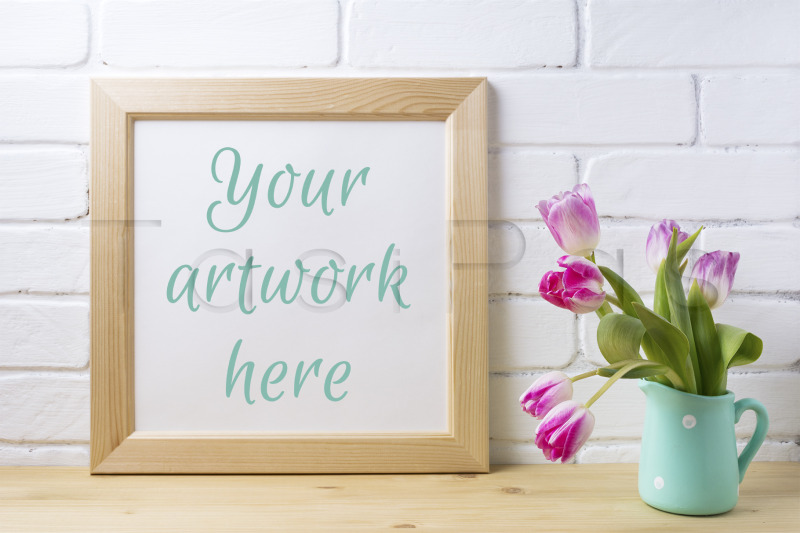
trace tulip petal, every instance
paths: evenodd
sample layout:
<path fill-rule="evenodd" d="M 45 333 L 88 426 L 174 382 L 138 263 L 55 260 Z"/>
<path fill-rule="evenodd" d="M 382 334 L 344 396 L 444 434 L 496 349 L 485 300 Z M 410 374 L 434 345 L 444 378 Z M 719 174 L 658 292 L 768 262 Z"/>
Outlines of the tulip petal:
<path fill-rule="evenodd" d="M 665 219 L 660 222 L 652 226 L 648 235 L 646 243 L 646 256 L 648 264 L 655 274 L 657 273 L 661 262 L 666 258 L 674 227 L 678 229 L 678 243 L 685 241 L 689 236 L 687 233 L 680 230 L 680 226 L 673 220 Z"/>
<path fill-rule="evenodd" d="M 572 289 L 583 288 L 587 288 L 598 292 L 602 290 L 603 278 L 602 274 L 596 265 L 590 261 L 580 257 L 581 261 L 575 261 L 568 263 L 569 267 L 565 271 L 562 280 L 563 285 Z"/>
<path fill-rule="evenodd" d="M 599 241 L 599 222 L 595 224 L 596 214 L 578 197 L 570 196 L 551 208 L 548 219 L 547 224 L 560 247 L 572 255 L 589 255 L 596 247 Z"/>
<path fill-rule="evenodd" d="M 594 417 L 590 411 L 586 410 L 584 415 L 571 426 L 569 435 L 566 439 L 561 460 L 562 463 L 570 461 L 573 458 L 588 439 L 594 429 L 595 421 Z"/>
<path fill-rule="evenodd" d="M 550 207 L 549 206 L 547 201 L 543 200 L 541 201 L 540 201 L 536 207 L 539 211 L 544 220 L 546 221 L 549 216 Z"/>
<path fill-rule="evenodd" d="M 565 268 L 568 268 L 586 278 L 602 284 L 603 278 L 598 266 L 590 260 L 584 257 L 573 255 L 566 255 L 560 257 L 557 261 L 558 265 Z"/>
<path fill-rule="evenodd" d="M 569 310 L 568 309 L 563 299 L 559 294 L 545 293 L 541 293 L 542 298 L 554 305 L 560 308 Z"/>
<path fill-rule="evenodd" d="M 590 207 L 590 209 L 596 212 L 596 208 L 594 200 L 593 195 L 589 186 L 585 183 L 581 183 L 572 188 L 572 192 L 577 194 L 581 196 L 586 204 Z"/>
<path fill-rule="evenodd" d="M 563 462 L 570 461 L 589 437 L 594 427 L 595 420 L 593 414 L 584 406 L 570 399 L 558 405 L 546 416 L 536 431 L 535 443 L 543 452 L 546 459 L 553 461 L 559 459 Z"/>
<path fill-rule="evenodd" d="M 587 184 L 579 184 L 570 191 L 562 192 L 545 201 L 541 201 L 537 206 L 549 230 L 559 246 L 569 254 L 589 256 L 598 244 L 600 233 L 599 222 L 593 197 Z"/>
<path fill-rule="evenodd" d="M 741 254 L 734 252 L 716 251 L 702 255 L 695 264 L 692 272 L 691 277 L 697 280 L 700 289 L 710 308 L 713 309 L 720 306 L 726 299 L 732 287 Z"/>
<path fill-rule="evenodd" d="M 573 412 L 580 404 L 571 400 L 562 403 L 553 408 L 543 420 L 541 424 L 537 428 L 536 432 L 537 436 L 541 434 L 546 437 L 556 429 L 569 420 Z"/>
<path fill-rule="evenodd" d="M 598 267 L 592 262 L 582 257 L 569 255 L 559 258 L 558 264 L 566 269 L 562 272 L 552 271 L 545 273 L 539 285 L 539 292 L 544 299 L 557 306 L 579 314 L 594 312 L 602 306 L 605 299 L 605 293 L 602 289 L 603 276 Z"/>
<path fill-rule="evenodd" d="M 577 314 L 584 314 L 594 312 L 602 306 L 605 300 L 605 292 L 597 293 L 591 291 L 590 289 L 583 288 L 575 291 L 570 295 L 565 290 L 563 300 L 565 309 Z"/>
<path fill-rule="evenodd" d="M 520 398 L 520 404 L 523 410 L 528 413 L 537 418 L 543 418 L 551 410 L 559 404 L 572 398 L 573 390 L 571 378 L 562 372 L 554 371 L 545 374 L 540 377 L 524 392 Z"/>

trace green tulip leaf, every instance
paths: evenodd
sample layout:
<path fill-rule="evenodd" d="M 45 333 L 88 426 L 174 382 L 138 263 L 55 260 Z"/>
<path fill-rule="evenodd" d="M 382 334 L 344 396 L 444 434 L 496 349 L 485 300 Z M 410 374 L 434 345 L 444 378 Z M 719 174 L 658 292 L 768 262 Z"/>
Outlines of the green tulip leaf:
<path fill-rule="evenodd" d="M 689 341 L 682 331 L 659 315 L 640 304 L 633 303 L 633 305 L 642 324 L 648 333 L 643 336 L 641 344 L 649 359 L 665 365 L 674 371 L 687 388 L 688 392 L 696 393 L 697 391 L 691 366 L 687 365 L 687 356 L 690 351 Z"/>
<path fill-rule="evenodd" d="M 693 331 L 698 362 L 702 379 L 698 393 L 710 396 L 722 395 L 726 393 L 727 385 L 727 366 L 723 361 L 721 349 L 716 327 L 709 306 L 699 287 L 698 282 L 694 281 L 690 289 L 688 299 L 688 305 Z"/>
<path fill-rule="evenodd" d="M 681 263 L 688 253 L 704 228 L 701 226 L 696 232 L 691 235 L 685 240 L 677 245 L 677 262 Z"/>
<path fill-rule="evenodd" d="M 623 379 L 635 379 L 648 378 L 658 376 L 662 376 L 670 371 L 669 367 L 661 364 L 649 361 L 642 361 L 642 366 L 633 369 L 629 371 L 624 375 Z M 620 361 L 612 365 L 598 369 L 598 375 L 604 377 L 610 377 L 617 373 L 621 368 L 638 360 L 634 359 L 629 359 Z"/>
<path fill-rule="evenodd" d="M 600 308 L 598 308 L 595 312 L 598 317 L 602 319 L 605 316 L 609 314 L 613 314 L 614 312 L 610 305 L 609 305 L 608 301 L 604 301 Z"/>
<path fill-rule="evenodd" d="M 759 359 L 763 349 L 763 341 L 755 335 L 739 328 L 733 326 L 722 324 L 715 324 L 721 347 L 723 364 L 726 369 L 735 366 L 739 366 L 749 364 Z"/>
<path fill-rule="evenodd" d="M 670 321 L 671 317 L 667 295 L 667 289 L 665 276 L 666 264 L 666 260 L 661 263 L 658 271 L 656 280 L 653 311 Z M 684 241 L 678 244 L 676 248 L 676 263 L 680 263 L 685 257 L 700 234 L 702 227 Z M 683 275 L 688 262 L 684 261 L 678 269 L 679 277 Z"/>
<path fill-rule="evenodd" d="M 669 304 L 668 302 L 665 277 L 665 267 L 666 261 L 662 261 L 657 274 L 655 289 L 653 310 L 658 314 L 668 321 L 670 320 Z"/>
<path fill-rule="evenodd" d="M 614 313 L 606 315 L 601 319 L 597 329 L 597 339 L 600 350 L 606 360 L 612 364 L 623 360 L 634 359 L 641 359 L 639 349 L 645 329 L 640 320 L 625 314 Z"/>
<path fill-rule="evenodd" d="M 702 376 L 695 348 L 692 326 L 678 264 L 677 247 L 677 229 L 673 229 L 673 233 L 664 267 L 666 292 L 669 305 L 670 317 L 669 321 L 683 333 L 688 343 L 688 350 L 691 360 L 691 367 L 695 383 L 687 386 L 694 389 L 693 393 L 700 389 Z M 665 347 L 654 336 L 654 340 L 666 351 Z M 693 236 L 688 238 L 684 243 L 699 235 L 699 230 Z M 687 378 L 687 373 L 681 375 Z"/>
<path fill-rule="evenodd" d="M 669 359 L 648 333 L 645 333 L 642 339 L 641 347 L 645 354 L 647 359 L 654 362 L 658 362 L 664 365 L 669 365 Z M 684 390 L 682 385 L 670 384 L 668 380 L 664 377 L 656 377 L 653 380 L 666 385 Z"/>
<path fill-rule="evenodd" d="M 635 312 L 631 304 L 634 302 L 642 303 L 642 299 L 638 294 L 624 279 L 609 268 L 601 265 L 599 268 L 602 274 L 614 291 L 619 302 L 620 308 L 625 314 L 636 318 Z"/>

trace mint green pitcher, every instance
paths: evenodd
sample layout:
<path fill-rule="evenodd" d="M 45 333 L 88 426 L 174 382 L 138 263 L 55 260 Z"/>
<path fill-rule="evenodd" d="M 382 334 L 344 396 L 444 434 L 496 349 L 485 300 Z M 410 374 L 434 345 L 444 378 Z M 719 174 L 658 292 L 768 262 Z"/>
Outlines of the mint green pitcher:
<path fill-rule="evenodd" d="M 751 461 L 764 441 L 769 424 L 766 409 L 760 402 L 749 398 L 734 401 L 734 394 L 730 391 L 721 396 L 700 396 L 679 391 L 655 382 L 641 380 L 639 385 L 646 396 L 646 413 L 642 440 L 638 482 L 640 496 L 648 505 L 667 512 L 688 515 L 709 515 L 722 513 L 733 509 L 738 500 L 739 486 Z M 755 411 L 757 418 L 756 431 L 738 458 L 734 426 L 745 410 Z"/>

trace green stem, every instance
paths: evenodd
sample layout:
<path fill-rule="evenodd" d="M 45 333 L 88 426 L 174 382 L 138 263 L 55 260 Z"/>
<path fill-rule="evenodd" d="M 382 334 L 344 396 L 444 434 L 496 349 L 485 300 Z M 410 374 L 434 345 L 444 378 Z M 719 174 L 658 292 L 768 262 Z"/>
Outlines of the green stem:
<path fill-rule="evenodd" d="M 675 389 L 686 392 L 686 385 L 679 375 L 673 370 L 670 369 L 662 375 L 673 384 Z"/>
<path fill-rule="evenodd" d="M 598 370 L 592 370 L 594 371 L 587 372 L 570 378 L 572 382 L 573 382 L 587 378 L 598 375 Z"/>
<path fill-rule="evenodd" d="M 590 407 L 598 399 L 618 380 L 630 371 L 640 366 L 645 366 L 651 362 L 644 360 L 642 361 L 636 361 L 628 364 L 623 367 L 610 378 L 607 381 L 598 391 L 596 394 L 591 397 L 585 405 L 586 408 Z"/>
<path fill-rule="evenodd" d="M 595 311 L 598 317 L 602 319 L 605 315 L 610 314 L 614 312 L 608 302 L 615 303 L 613 304 L 622 309 L 618 300 L 612 296 L 606 293 L 606 298 L 602 305 L 599 309 Z M 593 251 L 590 256 L 588 256 L 585 258 L 591 261 L 591 262 L 596 264 L 595 252 Z"/>
<path fill-rule="evenodd" d="M 620 309 L 622 309 L 622 305 L 618 299 L 616 297 L 606 293 L 605 300 L 605 301 L 610 303 L 614 305 Z"/>
<path fill-rule="evenodd" d="M 604 301 L 601 307 L 595 311 L 596 315 L 600 318 L 602 319 L 605 315 L 614 313 L 613 309 L 611 307 L 607 301 Z"/>

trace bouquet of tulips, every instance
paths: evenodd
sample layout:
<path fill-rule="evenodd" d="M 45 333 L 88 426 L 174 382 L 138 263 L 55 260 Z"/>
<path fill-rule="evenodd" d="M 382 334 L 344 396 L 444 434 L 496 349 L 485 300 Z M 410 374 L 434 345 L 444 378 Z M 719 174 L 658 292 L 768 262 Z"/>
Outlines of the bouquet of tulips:
<path fill-rule="evenodd" d="M 739 259 L 739 253 L 719 251 L 703 254 L 691 270 L 688 294 L 684 289 L 682 277 L 687 266 L 686 256 L 703 228 L 690 235 L 682 231 L 675 221 L 664 220 L 652 226 L 646 242 L 647 262 L 656 274 L 653 310 L 646 307 L 638 293 L 619 275 L 609 268 L 596 265 L 594 252 L 600 240 L 600 226 L 594 201 L 588 184 L 579 184 L 572 190 L 557 195 L 537 206 L 557 244 L 568 254 L 558 259 L 560 269 L 545 273 L 539 285 L 540 296 L 554 305 L 578 314 L 595 312 L 600 318 L 597 333 L 598 347 L 609 365 L 571 378 L 562 372 L 550 372 L 539 378 L 520 396 L 522 410 L 541 420 L 534 441 L 548 460 L 565 462 L 572 459 L 591 434 L 596 420 L 588 408 L 619 378 L 649 379 L 691 394 L 713 396 L 725 394 L 728 368 L 755 362 L 762 352 L 762 339 L 739 328 L 714 322 L 711 311 L 725 301 L 732 286 Z M 607 377 L 606 383 L 584 404 L 572 400 L 572 382 L 592 376 Z M 606 283 L 613 295 L 603 290 Z"/>

